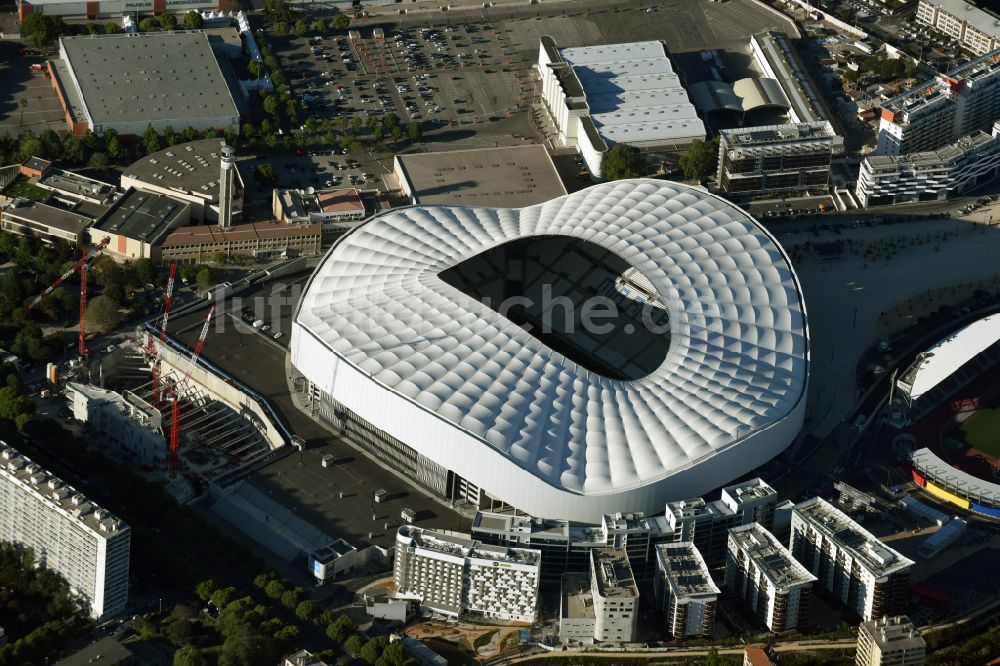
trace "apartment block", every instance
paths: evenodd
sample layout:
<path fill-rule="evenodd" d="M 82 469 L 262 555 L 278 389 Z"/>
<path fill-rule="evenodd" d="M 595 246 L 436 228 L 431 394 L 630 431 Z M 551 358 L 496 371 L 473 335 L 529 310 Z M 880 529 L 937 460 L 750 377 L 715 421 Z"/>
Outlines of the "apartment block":
<path fill-rule="evenodd" d="M 909 572 L 914 562 L 884 544 L 839 509 L 820 497 L 814 497 L 796 505 L 793 511 L 790 549 L 796 559 L 817 577 L 819 585 L 853 612 L 866 621 L 897 614 L 906 608 Z"/>
<path fill-rule="evenodd" d="M 33 549 L 38 562 L 62 575 L 73 591 L 88 603 L 91 617 L 101 619 L 113 616 L 125 608 L 128 596 L 130 542 L 131 532 L 129 526 L 7 444 L 0 441 L 0 540 L 18 543 Z"/>
<path fill-rule="evenodd" d="M 567 643 L 630 642 L 635 639 L 638 618 L 639 594 L 626 552 L 622 549 L 600 548 L 589 551 L 589 577 L 580 573 L 565 573 L 561 579 L 560 624 L 560 640 Z"/>
<path fill-rule="evenodd" d="M 647 519 L 640 513 L 620 513 L 604 515 L 600 526 L 581 524 L 564 520 L 538 519 L 529 516 L 490 512 L 478 512 L 473 522 L 471 536 L 482 543 L 510 547 L 526 547 L 538 550 L 541 554 L 541 574 L 543 582 L 554 585 L 559 584 L 565 572 L 588 573 L 590 569 L 590 552 L 595 549 L 608 548 L 620 548 L 626 551 L 635 575 L 641 580 L 648 580 L 655 568 L 655 556 L 650 545 L 665 538 L 663 519 Z"/>
<path fill-rule="evenodd" d="M 725 586 L 730 593 L 740 598 L 768 629 L 774 632 L 780 632 L 802 626 L 808 617 L 812 586 L 817 578 L 804 567 L 766 530 L 758 522 L 730 529 L 729 534 L 725 580 Z"/>
<path fill-rule="evenodd" d="M 394 570 L 394 579 L 398 597 L 418 600 L 422 610 L 451 617 L 466 617 L 515 622 L 534 622 L 537 615 L 538 588 L 540 577 L 540 553 L 536 550 L 485 545 L 462 535 L 431 531 L 404 525 L 397 533 Z"/>
<path fill-rule="evenodd" d="M 843 139 L 837 136 L 829 122 L 824 121 L 722 130 L 719 134 L 719 162 L 717 180 L 720 189 L 732 198 L 747 199 L 764 196 L 775 197 L 822 193 L 827 192 L 831 157 L 836 152 L 843 152 Z"/>
<path fill-rule="evenodd" d="M 862 162 L 856 189 L 857 196 L 863 207 L 914 202 L 946 200 L 964 193 L 972 188 L 995 179 L 1000 175 L 1000 122 L 994 124 L 991 134 L 977 131 L 939 149 L 896 156 L 866 156 Z"/>
<path fill-rule="evenodd" d="M 917 22 L 931 27 L 959 42 L 975 55 L 984 54 L 1000 46 L 1000 18 L 994 14 L 983 10 L 964 0 L 919 0 L 915 17 Z"/>
<path fill-rule="evenodd" d="M 658 535 L 657 541 L 680 542 L 693 542 L 709 567 L 722 566 L 726 560 L 728 533 L 731 528 L 756 522 L 769 530 L 773 524 L 778 499 L 776 491 L 761 479 L 756 478 L 723 488 L 719 500 L 708 502 L 700 498 L 667 503 L 665 516 L 666 524 L 663 537 Z"/>
<path fill-rule="evenodd" d="M 944 74 L 939 75 L 882 104 L 876 155 L 895 156 L 932 150 L 946 145 L 976 131 L 988 131 L 1000 117 L 1000 50 L 994 49 Z"/>
<path fill-rule="evenodd" d="M 654 581 L 654 593 L 657 605 L 666 620 L 667 632 L 676 638 L 694 637 L 710 637 L 714 628 L 717 599 L 720 592 L 712 580 L 707 565 L 694 545 L 689 542 L 657 544 L 657 575 Z"/>
<path fill-rule="evenodd" d="M 855 662 L 856 666 L 924 666 L 926 653 L 926 642 L 906 616 L 896 616 L 863 622 L 859 627 Z"/>

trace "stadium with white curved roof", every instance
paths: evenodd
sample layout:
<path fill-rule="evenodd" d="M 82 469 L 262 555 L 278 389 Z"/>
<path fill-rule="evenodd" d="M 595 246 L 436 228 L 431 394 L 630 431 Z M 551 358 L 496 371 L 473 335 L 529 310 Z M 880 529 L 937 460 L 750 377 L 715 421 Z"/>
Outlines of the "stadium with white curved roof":
<path fill-rule="evenodd" d="M 809 355 L 806 315 L 798 282 L 784 251 L 756 221 L 733 205 L 696 187 L 642 178 L 606 183 L 521 210 L 414 205 L 382 213 L 337 241 L 316 269 L 296 309 L 291 342 L 292 360 L 319 399 L 320 413 L 373 455 L 438 496 L 483 506 L 511 505 L 533 515 L 598 523 L 603 513 L 623 511 L 661 512 L 666 501 L 698 496 L 749 471 L 781 452 L 799 432 L 803 419 Z"/>

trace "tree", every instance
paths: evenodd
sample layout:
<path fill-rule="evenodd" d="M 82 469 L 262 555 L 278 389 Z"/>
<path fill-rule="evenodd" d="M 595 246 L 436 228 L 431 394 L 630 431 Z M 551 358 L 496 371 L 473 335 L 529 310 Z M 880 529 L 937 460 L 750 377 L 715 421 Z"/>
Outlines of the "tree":
<path fill-rule="evenodd" d="M 334 30 L 341 31 L 347 30 L 350 24 L 350 17 L 345 14 L 341 13 L 332 18 L 331 25 Z"/>
<path fill-rule="evenodd" d="M 281 595 L 281 604 L 290 610 L 295 610 L 301 598 L 299 588 L 287 590 Z"/>
<path fill-rule="evenodd" d="M 103 170 L 108 168 L 110 164 L 107 154 L 100 152 L 93 152 L 87 162 L 88 167 L 98 170 Z"/>
<path fill-rule="evenodd" d="M 695 140 L 680 157 L 679 165 L 686 179 L 700 181 L 714 171 L 717 164 L 718 152 L 717 139 L 707 142 Z"/>
<path fill-rule="evenodd" d="M 299 628 L 294 625 L 289 625 L 283 627 L 274 634 L 274 639 L 276 643 L 286 648 L 290 647 L 298 640 L 300 632 Z"/>
<path fill-rule="evenodd" d="M 276 184 L 278 179 L 277 174 L 273 166 L 269 163 L 258 164 L 254 171 L 255 177 L 258 183 L 265 186 L 272 186 Z"/>
<path fill-rule="evenodd" d="M 139 25 L 139 30 L 143 32 L 154 32 L 160 30 L 160 24 L 156 17 L 147 17 L 140 20 Z"/>
<path fill-rule="evenodd" d="M 343 645 L 345 650 L 354 657 L 358 657 L 366 641 L 358 634 L 354 634 L 345 641 Z"/>
<path fill-rule="evenodd" d="M 114 162 L 119 162 L 125 157 L 125 150 L 116 134 L 105 141 L 108 157 Z"/>
<path fill-rule="evenodd" d="M 616 180 L 626 178 L 634 178 L 641 175 L 643 162 L 638 150 L 626 144 L 616 144 L 606 152 L 601 162 L 601 173 L 606 180 Z"/>
<path fill-rule="evenodd" d="M 194 591 L 197 597 L 204 601 L 210 601 L 214 592 L 218 589 L 218 583 L 213 579 L 205 579 L 197 584 Z"/>
<path fill-rule="evenodd" d="M 196 275 L 196 281 L 198 285 L 203 291 L 214 284 L 212 271 L 208 266 L 203 266 L 198 271 Z"/>
<path fill-rule="evenodd" d="M 173 644 L 178 647 L 190 644 L 194 635 L 193 629 L 190 622 L 186 619 L 177 619 L 169 624 L 166 631 L 167 638 Z"/>
<path fill-rule="evenodd" d="M 158 21 L 161 28 L 168 31 L 176 29 L 176 18 L 171 14 L 165 13 L 158 16 Z"/>
<path fill-rule="evenodd" d="M 51 45 L 59 35 L 65 33 L 66 26 L 62 18 L 57 16 L 38 14 L 33 13 L 27 15 L 21 23 L 21 32 L 35 48 L 40 48 Z"/>
<path fill-rule="evenodd" d="M 211 595 L 209 600 L 215 607 L 221 610 L 229 606 L 229 604 L 237 598 L 238 593 L 235 587 L 228 587 L 215 590 Z"/>
<path fill-rule="evenodd" d="M 304 19 L 300 18 L 294 23 L 294 32 L 298 35 L 303 35 L 308 31 L 309 27 L 308 23 Z"/>
<path fill-rule="evenodd" d="M 705 666 L 720 666 L 721 662 L 720 660 L 718 651 L 716 647 L 711 647 L 708 652 L 705 662 Z"/>
<path fill-rule="evenodd" d="M 412 121 L 407 125 L 407 131 L 408 135 L 411 140 L 415 141 L 419 139 L 421 135 L 421 129 L 419 123 Z"/>
<path fill-rule="evenodd" d="M 205 660 L 195 646 L 185 645 L 175 652 L 173 660 L 173 666 L 206 666 Z"/>
<path fill-rule="evenodd" d="M 189 30 L 195 30 L 203 28 L 204 20 L 201 14 L 196 11 L 190 11 L 184 16 L 183 21 L 184 27 Z"/>
<path fill-rule="evenodd" d="M 11 386 L 6 386 L 0 389 L 0 419 L 7 419 L 15 421 L 22 415 L 26 415 L 29 417 L 34 414 L 35 408 L 34 404 L 29 397 L 23 395 L 19 389 Z"/>
<path fill-rule="evenodd" d="M 143 285 L 153 283 L 156 276 L 156 272 L 151 260 L 147 258 L 139 258 L 132 265 L 137 281 Z"/>
<path fill-rule="evenodd" d="M 263 103 L 263 109 L 268 115 L 276 117 L 279 109 L 279 99 L 273 95 L 266 98 Z"/>
<path fill-rule="evenodd" d="M 68 136 L 63 145 L 63 159 L 73 164 L 83 164 L 86 159 L 86 149 L 81 140 L 73 136 Z"/>
<path fill-rule="evenodd" d="M 152 125 L 148 124 L 143 134 L 143 144 L 147 154 L 159 151 L 162 147 L 160 137 Z"/>
<path fill-rule="evenodd" d="M 121 322 L 121 316 L 118 310 L 118 306 L 110 297 L 103 295 L 99 295 L 88 302 L 86 314 L 87 329 L 96 333 L 105 333 L 115 329 Z"/>
<path fill-rule="evenodd" d="M 296 616 L 301 620 L 308 621 L 315 617 L 319 610 L 319 605 L 313 600 L 307 599 L 302 601 L 296 606 L 295 611 Z"/>
<path fill-rule="evenodd" d="M 361 650 L 360 657 L 370 664 L 374 665 L 388 644 L 388 640 L 383 636 L 380 636 L 368 641 Z"/>
<path fill-rule="evenodd" d="M 120 34 L 124 32 L 123 28 L 118 24 L 114 22 L 109 22 L 105 24 L 105 34 Z"/>
<path fill-rule="evenodd" d="M 280 580 L 271 580 L 264 589 L 266 594 L 271 598 L 276 600 L 280 599 L 287 589 L 286 585 Z"/>
<path fill-rule="evenodd" d="M 260 61 L 254 60 L 250 60 L 247 64 L 247 69 L 251 76 L 253 76 L 255 79 L 260 77 L 263 72 L 263 65 Z"/>
<path fill-rule="evenodd" d="M 287 34 L 289 30 L 289 26 L 287 21 L 279 21 L 274 24 L 274 30 L 276 34 L 283 35 Z"/>
<path fill-rule="evenodd" d="M 328 28 L 326 21 L 321 18 L 315 21 L 312 27 L 315 32 L 319 34 L 324 34 L 327 32 Z"/>
<path fill-rule="evenodd" d="M 327 628 L 326 632 L 328 636 L 332 640 L 342 643 L 352 634 L 357 631 L 357 624 L 350 616 L 341 614 Z"/>

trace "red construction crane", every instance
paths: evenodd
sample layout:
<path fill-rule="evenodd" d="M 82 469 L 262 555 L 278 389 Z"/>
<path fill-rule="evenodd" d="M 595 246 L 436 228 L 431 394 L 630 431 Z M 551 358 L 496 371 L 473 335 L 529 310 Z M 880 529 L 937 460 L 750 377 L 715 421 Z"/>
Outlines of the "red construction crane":
<path fill-rule="evenodd" d="M 170 311 L 173 298 L 173 292 L 178 264 L 172 263 L 169 269 L 168 279 L 164 296 L 163 311 L 159 339 L 161 348 L 165 345 Z M 148 354 L 152 363 L 151 368 L 152 383 L 151 396 L 154 406 L 159 407 L 160 399 L 160 361 L 158 352 L 152 335 L 149 335 Z"/>
<path fill-rule="evenodd" d="M 171 418 L 169 448 L 169 474 L 171 478 L 175 478 L 177 474 L 179 451 L 180 407 L 179 399 L 181 389 L 185 388 L 203 348 L 216 307 L 213 303 L 208 312 L 198 339 L 193 350 L 186 373 L 180 383 L 171 388 L 172 403 L 171 408 Z"/>
<path fill-rule="evenodd" d="M 88 352 L 85 341 L 86 333 L 85 321 L 87 284 L 86 277 L 86 265 L 89 259 L 102 252 L 110 242 L 110 237 L 106 237 L 88 253 L 87 247 L 81 244 L 81 258 L 76 262 L 62 275 L 34 299 L 28 306 L 29 311 L 43 299 L 57 288 L 76 271 L 80 269 L 80 314 L 78 347 L 80 356 L 85 357 Z"/>

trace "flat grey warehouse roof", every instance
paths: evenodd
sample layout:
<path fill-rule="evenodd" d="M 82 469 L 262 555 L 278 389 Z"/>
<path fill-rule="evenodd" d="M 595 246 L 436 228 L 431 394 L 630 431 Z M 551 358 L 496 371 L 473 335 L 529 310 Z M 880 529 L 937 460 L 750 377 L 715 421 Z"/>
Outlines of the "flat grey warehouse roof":
<path fill-rule="evenodd" d="M 180 120 L 205 117 L 239 117 L 239 112 L 206 34 L 202 32 L 165 32 L 137 35 L 117 35 L 60 37 L 61 51 L 78 86 L 85 106 L 94 124 L 133 122 L 145 120 Z"/>
<path fill-rule="evenodd" d="M 161 195 L 131 189 L 120 198 L 102 220 L 96 225 L 96 229 L 149 243 L 154 243 L 164 233 L 171 228 L 174 220 L 186 208 L 187 204 Z"/>
<path fill-rule="evenodd" d="M 450 205 L 519 208 L 542 203 L 567 193 L 546 149 L 541 144 L 430 153 L 399 155 L 396 159 L 419 204 L 428 205 Z"/>

